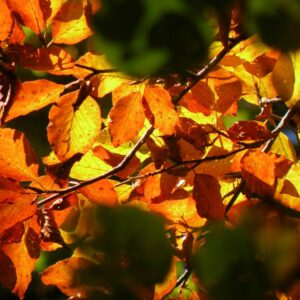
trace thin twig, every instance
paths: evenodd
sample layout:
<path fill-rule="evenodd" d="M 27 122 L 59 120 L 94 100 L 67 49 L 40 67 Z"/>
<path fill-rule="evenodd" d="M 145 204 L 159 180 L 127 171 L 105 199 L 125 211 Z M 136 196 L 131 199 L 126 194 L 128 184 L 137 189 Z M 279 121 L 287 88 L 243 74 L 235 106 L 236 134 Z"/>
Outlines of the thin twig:
<path fill-rule="evenodd" d="M 98 176 L 84 181 L 67 188 L 57 191 L 56 190 L 53 194 L 48 197 L 41 200 L 37 203 L 39 206 L 66 195 L 70 194 L 83 187 L 89 185 L 98 181 L 104 179 L 108 178 L 122 170 L 123 170 L 143 144 L 144 144 L 152 133 L 153 133 L 154 129 L 153 127 L 150 127 L 142 136 L 131 150 L 117 166 L 107 172 L 104 173 Z"/>
<path fill-rule="evenodd" d="M 287 123 L 290 118 L 293 114 L 295 110 L 295 107 L 291 108 L 290 107 L 272 132 L 272 138 L 268 139 L 264 146 L 261 150 L 261 152 L 267 153 L 269 151 L 273 144 L 277 136 L 278 136 L 282 129 Z M 245 179 L 242 179 L 234 194 L 231 199 L 228 203 L 225 210 L 225 217 L 229 211 L 234 204 L 244 187 L 245 187 L 246 183 Z"/>
<path fill-rule="evenodd" d="M 241 35 L 236 38 L 232 40 L 228 46 L 228 47 L 222 49 L 215 57 L 210 60 L 208 64 L 204 66 L 201 70 L 192 76 L 192 82 L 180 93 L 173 99 L 173 103 L 176 104 L 201 80 L 205 78 L 205 77 L 210 71 L 216 67 L 228 52 L 240 42 L 245 39 L 245 36 Z"/>

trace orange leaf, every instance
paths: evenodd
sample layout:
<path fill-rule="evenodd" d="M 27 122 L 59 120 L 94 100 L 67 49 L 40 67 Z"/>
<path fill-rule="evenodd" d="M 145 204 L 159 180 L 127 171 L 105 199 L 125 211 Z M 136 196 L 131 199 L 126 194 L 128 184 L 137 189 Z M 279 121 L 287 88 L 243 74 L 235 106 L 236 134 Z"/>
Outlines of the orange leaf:
<path fill-rule="evenodd" d="M 237 106 L 232 112 L 230 109 L 240 98 L 242 94 L 242 85 L 240 81 L 238 80 L 227 83 L 221 84 L 220 86 L 216 87 L 216 91 L 219 97 L 217 101 L 217 108 L 218 112 L 220 112 L 224 114 L 229 114 L 236 113 Z"/>
<path fill-rule="evenodd" d="M 97 182 L 87 186 L 80 189 L 80 192 L 92 202 L 98 204 L 103 205 L 114 206 L 118 204 L 118 197 L 116 192 L 114 189 L 112 182 L 106 179 L 102 179 L 104 180 L 97 181 Z"/>
<path fill-rule="evenodd" d="M 45 23 L 51 14 L 51 5 L 50 1 L 44 0 L 31 0 L 27 1 L 21 0 L 6 0 L 8 5 L 12 11 L 16 12 L 21 18 L 25 26 L 30 27 L 36 34 L 41 34 L 44 28 Z"/>
<path fill-rule="evenodd" d="M 224 220 L 225 207 L 222 201 L 222 197 L 220 191 L 220 185 L 218 181 L 215 177 L 209 175 L 203 174 L 197 174 L 194 180 L 193 197 L 196 202 L 197 211 L 200 217 L 209 219 L 210 220 Z"/>
<path fill-rule="evenodd" d="M 152 114 L 149 119 L 155 128 L 157 128 L 164 134 L 169 135 L 173 134 L 174 130 L 178 117 L 173 104 L 172 105 L 171 97 L 168 91 L 158 86 L 146 86 L 144 93 L 144 98 Z"/>
<path fill-rule="evenodd" d="M 284 175 L 288 170 L 291 164 L 292 163 L 284 158 L 284 157 L 269 153 L 264 153 L 258 150 L 249 152 L 244 156 L 241 162 L 241 168 L 242 176 L 246 181 L 249 187 L 252 192 L 257 193 L 261 195 L 273 195 L 275 187 L 276 179 Z"/>
<path fill-rule="evenodd" d="M 3 245 L 2 250 L 10 259 L 14 265 L 16 269 L 16 275 L 17 279 L 13 291 L 20 299 L 24 299 L 24 296 L 28 286 L 31 281 L 31 274 L 34 269 L 37 258 L 38 259 L 40 251 L 39 243 L 40 243 L 39 235 L 30 225 L 31 221 L 25 221 L 25 232 L 22 239 L 19 243 L 11 243 Z"/>
<path fill-rule="evenodd" d="M 142 103 L 142 95 L 136 92 L 128 95 L 120 99 L 112 109 L 109 116 L 111 120 L 108 125 L 109 127 L 109 132 L 112 140 L 112 144 L 116 147 L 129 141 L 135 137 L 144 125 L 144 121 L 145 117 L 144 109 Z"/>
<path fill-rule="evenodd" d="M 63 96 L 58 100 L 57 105 L 52 107 L 49 113 L 49 117 L 50 123 L 47 129 L 48 137 L 50 143 L 55 153 L 61 161 L 63 161 L 70 158 L 77 153 L 86 153 L 92 146 L 100 132 L 101 126 L 101 120 L 100 109 L 97 103 L 93 98 L 89 96 L 80 103 L 78 107 L 76 107 L 79 93 L 76 91 Z"/>
<path fill-rule="evenodd" d="M 192 95 L 191 93 L 192 98 L 188 99 L 183 98 L 181 102 L 184 105 L 191 111 L 196 113 L 197 112 L 201 112 L 205 114 L 205 115 L 209 115 L 215 101 L 215 97 L 214 94 L 206 82 L 200 81 L 191 89 Z"/>
<path fill-rule="evenodd" d="M 35 199 L 36 195 L 32 193 L 29 193 L 20 186 L 20 185 L 13 181 L 6 179 L 0 179 L 0 220 L 1 218 L 0 227 L 0 233 L 9 228 L 13 226 L 17 223 L 26 219 L 30 217 L 34 214 L 36 210 L 36 205 L 32 203 Z"/>
<path fill-rule="evenodd" d="M 74 0 L 69 0 L 63 4 L 59 11 L 56 15 L 52 23 L 52 35 L 55 43 L 71 44 L 70 45 L 78 43 L 83 40 L 90 36 L 92 33 L 88 25 L 86 14 L 88 11 L 88 7 L 83 5 L 82 1 Z"/>
<path fill-rule="evenodd" d="M 47 285 L 55 285 L 65 294 L 69 296 L 73 296 L 77 294 L 84 298 L 88 296 L 89 290 L 93 288 L 92 283 L 88 284 L 83 278 L 89 268 L 92 268 L 94 264 L 91 262 L 83 258 L 74 256 L 69 258 L 62 260 L 53 265 L 49 267 L 42 273 L 41 278 L 43 283 Z"/>
<path fill-rule="evenodd" d="M 0 156 L 0 162 L 1 176 L 5 178 L 10 178 L 14 180 L 23 181 L 31 181 L 38 176 L 38 165 L 35 154 L 31 148 L 29 142 L 23 133 L 19 131 L 13 129 L 5 128 L 0 128 L 0 143 L 1 147 Z"/>
<path fill-rule="evenodd" d="M 95 156 L 99 158 L 105 162 L 113 167 L 117 166 L 123 160 L 125 156 L 124 156 L 120 154 L 111 152 L 99 145 L 93 149 L 93 154 L 94 152 Z M 123 170 L 120 171 L 115 175 L 123 179 L 124 178 L 125 179 L 130 175 L 136 171 L 140 165 L 140 160 L 135 156 L 133 156 L 133 157 Z"/>
<path fill-rule="evenodd" d="M 33 111 L 38 110 L 56 101 L 59 97 L 60 93 L 64 90 L 64 86 L 60 84 L 55 83 L 45 79 L 39 79 L 41 80 L 29 81 L 22 83 L 17 93 L 9 110 L 6 118 L 6 122 L 15 118 L 19 116 L 26 115 Z"/>
<path fill-rule="evenodd" d="M 0 1 L 0 9 L 1 13 L 0 24 L 0 41 L 4 41 L 8 38 L 14 22 L 12 17 L 11 12 L 8 7 L 5 1 L 1 0 L 3 1 Z"/>

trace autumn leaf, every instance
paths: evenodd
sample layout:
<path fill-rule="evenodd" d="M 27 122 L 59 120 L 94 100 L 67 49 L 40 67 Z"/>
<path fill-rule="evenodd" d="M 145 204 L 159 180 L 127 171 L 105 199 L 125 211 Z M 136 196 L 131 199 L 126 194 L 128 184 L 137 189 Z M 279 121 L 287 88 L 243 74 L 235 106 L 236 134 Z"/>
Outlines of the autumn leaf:
<path fill-rule="evenodd" d="M 0 217 L 1 221 L 0 226 L 0 233 L 9 228 L 13 226 L 17 223 L 33 216 L 36 210 L 36 206 L 34 202 L 36 195 L 25 190 L 17 183 L 8 179 L 0 178 Z"/>
<path fill-rule="evenodd" d="M 51 12 L 50 1 L 42 0 L 41 1 L 37 0 L 22 1 L 16 0 L 7 0 L 7 3 L 11 10 L 18 14 L 22 19 L 23 23 L 28 27 L 32 29 L 36 34 L 41 35 L 45 25 L 45 23 L 50 16 Z"/>
<path fill-rule="evenodd" d="M 73 296 L 80 293 L 81 297 L 87 297 L 90 291 L 94 289 L 100 289 L 101 285 L 97 288 L 92 282 L 88 282 L 84 278 L 85 275 L 87 275 L 88 269 L 93 267 L 94 264 L 88 260 L 80 257 L 73 256 L 69 258 L 62 260 L 53 265 L 49 267 L 43 272 L 41 276 L 42 282 L 46 285 L 55 285 L 65 294 L 69 296 Z"/>
<path fill-rule="evenodd" d="M 0 251 L 0 264 L 1 268 L 0 279 L 0 285 L 9 289 L 12 290 L 16 284 L 17 280 L 17 276 L 15 267 L 13 263 L 9 257 L 1 250 Z"/>
<path fill-rule="evenodd" d="M 218 181 L 215 177 L 205 174 L 196 174 L 194 181 L 193 194 L 193 198 L 196 202 L 197 211 L 200 217 L 205 218 L 209 220 L 224 220 L 225 208 L 221 195 L 220 190 L 220 185 Z"/>
<path fill-rule="evenodd" d="M 300 83 L 300 78 L 299 74 L 300 66 L 300 51 L 297 51 L 290 54 L 288 53 L 282 54 L 277 61 L 274 68 L 272 75 L 272 80 L 274 87 L 277 92 L 278 96 L 282 98 L 285 102 L 288 107 L 293 107 L 299 100 L 300 95 L 299 91 Z"/>
<path fill-rule="evenodd" d="M 250 121 L 239 121 L 233 124 L 227 131 L 228 134 L 230 139 L 234 141 L 253 141 L 266 140 L 270 138 L 271 138 L 271 134 L 264 124 L 256 121 L 248 120 Z"/>
<path fill-rule="evenodd" d="M 172 103 L 170 95 L 168 91 L 158 86 L 146 86 L 144 93 L 144 98 L 147 104 L 152 115 L 146 117 L 153 123 L 154 128 L 158 128 L 163 134 L 167 135 L 171 135 L 175 129 L 175 125 L 177 121 L 178 117 L 173 104 Z"/>
<path fill-rule="evenodd" d="M 72 0 L 68 0 L 63 4 L 53 20 L 52 25 L 52 35 L 55 43 L 72 45 L 77 43 L 89 37 L 92 33 L 88 25 L 86 14 L 88 10 L 88 6 L 84 6 L 83 1 Z"/>
<path fill-rule="evenodd" d="M 38 177 L 38 165 L 36 157 L 34 152 L 25 136 L 22 132 L 13 129 L 5 128 L 0 128 L 0 143 L 2 148 L 0 152 L 0 161 L 1 177 L 8 178 L 19 181 L 31 181 Z"/>
<path fill-rule="evenodd" d="M 101 120 L 100 109 L 97 103 L 93 98 L 89 96 L 80 103 L 79 107 L 76 107 L 77 98 L 79 93 L 77 92 L 72 92 L 61 97 L 58 101 L 56 106 L 53 106 L 49 113 L 49 117 L 50 123 L 47 130 L 49 142 L 50 142 L 55 153 L 61 161 L 63 161 L 71 157 L 77 153 L 86 153 L 92 146 L 100 132 L 101 126 Z"/>
<path fill-rule="evenodd" d="M 108 62 L 104 55 L 96 55 L 88 52 L 77 60 L 73 73 L 77 78 L 83 78 L 88 75 L 92 74 L 93 70 L 101 72 L 100 73 L 92 77 L 91 80 L 94 87 L 93 95 L 97 97 L 101 98 L 113 91 L 123 84 L 125 83 L 127 88 L 131 80 L 124 75 L 124 74 L 116 72 L 110 72 L 114 70 L 114 69 Z M 90 67 L 92 70 L 88 70 L 81 66 Z"/>
<path fill-rule="evenodd" d="M 264 153 L 258 150 L 249 152 L 241 159 L 241 168 L 242 176 L 246 181 L 249 187 L 252 192 L 257 193 L 261 195 L 272 195 L 275 191 L 275 185 L 276 179 L 283 176 L 288 170 L 291 164 L 291 162 L 287 160 L 282 156 L 280 156 L 270 153 Z"/>
<path fill-rule="evenodd" d="M 138 133 L 142 128 L 144 124 L 145 115 L 144 110 L 142 103 L 142 95 L 136 92 L 124 97 L 120 99 L 112 109 L 109 116 L 111 120 L 108 125 L 109 127 L 109 132 L 112 140 L 112 144 L 117 147 L 133 139 Z"/>
<path fill-rule="evenodd" d="M 25 68 L 29 68 L 34 70 L 48 72 L 52 74 L 59 75 L 73 75 L 74 71 L 73 69 L 74 63 L 72 56 L 66 51 L 59 46 L 53 45 L 48 48 L 36 48 L 30 45 L 25 45 L 13 44 L 8 47 L 7 52 L 16 62 Z"/>
<path fill-rule="evenodd" d="M 1 13 L 0 26 L 0 41 L 2 41 L 6 40 L 9 36 L 11 30 L 13 26 L 14 22 L 11 12 L 8 7 L 5 1 L 0 1 L 0 9 Z"/>
<path fill-rule="evenodd" d="M 215 96 L 213 92 L 210 88 L 207 83 L 203 81 L 199 81 L 191 90 L 191 93 L 189 93 L 183 97 L 180 103 L 192 112 L 196 113 L 200 112 L 206 115 L 210 114 L 213 108 L 213 104 L 215 103 Z"/>
<path fill-rule="evenodd" d="M 278 183 L 274 197 L 276 199 L 282 203 L 286 206 L 296 210 L 300 211 L 299 199 L 300 195 L 300 166 L 299 162 L 294 164 L 293 164 L 289 170 L 283 178 L 278 180 Z"/>
<path fill-rule="evenodd" d="M 15 267 L 16 271 L 16 283 L 12 291 L 19 296 L 20 299 L 24 299 L 24 296 L 28 286 L 31 281 L 31 274 L 34 269 L 37 258 L 38 259 L 40 251 L 40 247 L 39 245 L 40 241 L 38 232 L 33 228 L 31 226 L 31 220 L 25 222 L 25 231 L 23 235 L 22 240 L 18 243 L 9 243 L 2 246 L 2 250 L 10 259 Z"/>
<path fill-rule="evenodd" d="M 23 115 L 26 115 L 33 111 L 38 110 L 56 101 L 59 97 L 61 93 L 64 89 L 63 85 L 55 83 L 45 79 L 39 79 L 41 80 L 29 81 L 25 82 L 21 84 L 6 117 L 6 122 Z"/>
<path fill-rule="evenodd" d="M 111 152 L 106 149 L 100 145 L 98 146 L 97 146 L 93 149 L 93 153 L 99 158 L 105 162 L 113 167 L 115 167 L 121 163 L 124 160 L 125 156 L 117 153 Z M 125 179 L 137 170 L 140 165 L 140 161 L 135 155 L 126 166 L 124 169 L 116 173 L 116 176 L 121 177 L 119 178 Z"/>
<path fill-rule="evenodd" d="M 80 192 L 90 201 L 97 204 L 102 205 L 114 206 L 118 204 L 118 197 L 116 191 L 114 190 L 113 183 L 107 179 L 103 179 L 80 189 Z"/>

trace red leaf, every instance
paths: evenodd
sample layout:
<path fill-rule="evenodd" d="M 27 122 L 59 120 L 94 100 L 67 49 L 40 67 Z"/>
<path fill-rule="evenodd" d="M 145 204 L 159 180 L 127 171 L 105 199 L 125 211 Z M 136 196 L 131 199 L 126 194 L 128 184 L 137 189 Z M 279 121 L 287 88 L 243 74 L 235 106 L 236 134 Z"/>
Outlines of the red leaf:
<path fill-rule="evenodd" d="M 251 121 L 239 121 L 235 123 L 229 128 L 227 132 L 231 140 L 236 141 L 256 141 L 269 139 L 271 137 L 271 133 L 266 127 L 263 123 L 250 120 Z"/>
<path fill-rule="evenodd" d="M 215 177 L 209 175 L 203 174 L 197 174 L 194 180 L 193 197 L 196 202 L 197 211 L 200 217 L 209 219 L 210 220 L 223 220 L 225 212 L 225 207 L 222 201 L 222 197 L 220 191 L 220 185 L 218 181 Z"/>

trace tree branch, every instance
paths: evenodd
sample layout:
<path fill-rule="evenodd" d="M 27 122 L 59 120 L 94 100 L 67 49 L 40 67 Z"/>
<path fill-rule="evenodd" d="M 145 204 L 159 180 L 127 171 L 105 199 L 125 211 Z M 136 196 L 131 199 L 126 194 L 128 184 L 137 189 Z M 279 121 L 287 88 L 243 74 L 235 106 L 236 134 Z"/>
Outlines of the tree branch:
<path fill-rule="evenodd" d="M 132 149 L 117 166 L 107 172 L 104 173 L 99 176 L 92 178 L 76 184 L 72 186 L 58 191 L 54 191 L 54 194 L 51 195 L 37 202 L 38 206 L 40 206 L 52 201 L 63 196 L 70 194 L 83 187 L 96 182 L 100 180 L 108 178 L 122 170 L 123 170 L 143 144 L 147 141 L 148 137 L 153 133 L 154 129 L 153 127 L 150 127 L 143 135 L 138 141 Z"/>

